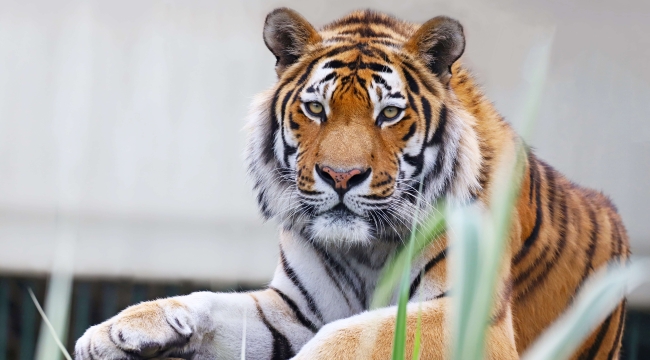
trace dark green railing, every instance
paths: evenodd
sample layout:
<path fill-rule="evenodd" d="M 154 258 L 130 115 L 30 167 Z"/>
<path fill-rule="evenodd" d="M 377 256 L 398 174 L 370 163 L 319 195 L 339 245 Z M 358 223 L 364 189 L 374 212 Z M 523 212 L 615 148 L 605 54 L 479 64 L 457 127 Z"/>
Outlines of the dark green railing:
<path fill-rule="evenodd" d="M 83 279 L 74 282 L 70 318 L 70 324 L 66 344 L 71 354 L 76 339 L 89 327 L 111 317 L 129 305 L 148 300 L 175 295 L 188 294 L 195 291 L 206 290 L 218 291 L 247 290 L 256 288 L 255 286 L 243 285 L 210 287 L 203 284 L 185 283 L 144 283 L 125 280 L 93 280 Z M 30 360 L 34 359 L 37 338 L 41 320 L 26 289 L 31 287 L 40 303 L 44 304 L 46 285 L 45 277 L 0 276 L 0 360 Z M 621 359 L 650 359 L 650 311 L 645 311 L 632 309 L 627 312 L 626 328 Z"/>
<path fill-rule="evenodd" d="M 123 280 L 82 279 L 74 281 L 68 334 L 65 343 L 71 354 L 75 342 L 87 328 L 113 316 L 126 307 L 140 302 L 165 297 L 190 293 L 201 290 L 224 291 L 253 289 L 257 287 L 245 284 L 239 285 L 209 286 L 204 284 L 186 283 L 146 283 Z M 45 277 L 0 276 L 0 360 L 34 360 L 36 345 L 41 319 L 26 289 L 31 288 L 39 301 L 43 306 L 47 283 Z"/>

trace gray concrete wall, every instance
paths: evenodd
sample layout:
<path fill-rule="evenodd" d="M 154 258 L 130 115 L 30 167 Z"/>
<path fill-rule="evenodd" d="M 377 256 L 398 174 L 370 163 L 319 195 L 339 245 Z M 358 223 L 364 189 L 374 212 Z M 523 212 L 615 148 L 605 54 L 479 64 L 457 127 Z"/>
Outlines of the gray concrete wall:
<path fill-rule="evenodd" d="M 77 274 L 163 278 L 264 281 L 270 277 L 277 257 L 275 227 L 260 221 L 242 164 L 244 118 L 251 97 L 274 82 L 273 59 L 261 40 L 264 14 L 276 6 L 293 6 L 318 26 L 357 8 L 373 7 L 413 21 L 423 21 L 440 14 L 456 17 L 464 23 L 468 40 L 464 62 L 472 69 L 501 113 L 517 127 L 529 82 L 525 74 L 538 45 L 554 31 L 550 69 L 539 116 L 530 141 L 540 156 L 577 182 L 608 192 L 623 214 L 636 253 L 650 255 L 650 190 L 650 36 L 650 3 L 642 0 L 634 2 L 554 1 L 321 1 L 90 1 L 0 0 L 0 271 L 43 272 L 50 269 L 59 239 L 74 239 L 74 264 Z"/>

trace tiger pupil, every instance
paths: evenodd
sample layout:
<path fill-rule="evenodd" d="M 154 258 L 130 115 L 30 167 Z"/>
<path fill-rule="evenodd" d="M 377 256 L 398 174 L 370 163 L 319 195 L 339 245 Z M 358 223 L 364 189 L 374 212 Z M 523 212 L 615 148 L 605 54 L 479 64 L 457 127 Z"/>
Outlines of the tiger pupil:
<path fill-rule="evenodd" d="M 316 102 L 312 102 L 308 105 L 310 111 L 315 114 L 319 114 L 322 112 L 323 108 L 321 104 Z"/>

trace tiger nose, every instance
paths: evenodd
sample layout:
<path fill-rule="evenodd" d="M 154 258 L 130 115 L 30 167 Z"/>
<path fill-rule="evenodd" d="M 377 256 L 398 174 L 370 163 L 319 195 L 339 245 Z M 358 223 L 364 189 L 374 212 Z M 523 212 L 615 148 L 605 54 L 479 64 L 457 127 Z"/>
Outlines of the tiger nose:
<path fill-rule="evenodd" d="M 370 175 L 371 169 L 369 168 L 365 170 L 353 169 L 346 171 L 337 171 L 327 166 L 322 166 L 316 165 L 316 170 L 320 178 L 321 178 L 336 190 L 341 195 L 353 187 L 362 183 Z"/>

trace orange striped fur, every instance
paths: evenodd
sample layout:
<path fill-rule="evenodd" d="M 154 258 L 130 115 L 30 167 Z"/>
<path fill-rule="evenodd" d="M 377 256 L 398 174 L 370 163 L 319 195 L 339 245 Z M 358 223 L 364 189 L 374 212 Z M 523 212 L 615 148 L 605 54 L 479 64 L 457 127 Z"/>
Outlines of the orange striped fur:
<path fill-rule="evenodd" d="M 280 224 L 280 261 L 268 289 L 246 293 L 197 293 L 135 305 L 103 323 L 90 328 L 76 344 L 76 359 L 140 359 L 156 357 L 179 357 L 189 359 L 239 358 L 244 316 L 246 320 L 246 355 L 253 359 L 386 359 L 391 357 L 396 313 L 396 305 L 369 311 L 371 297 L 384 265 L 408 237 L 414 215 L 436 211 L 436 203 L 443 198 L 453 204 L 475 203 L 487 209 L 496 180 L 497 167 L 514 162 L 521 139 L 497 112 L 459 61 L 465 45 L 462 26 L 453 19 L 439 16 L 419 26 L 371 11 L 357 11 L 323 27 L 320 31 L 291 9 L 277 9 L 267 16 L 263 40 L 277 59 L 278 83 L 255 99 L 250 119 L 247 164 L 261 213 Z M 572 183 L 529 150 L 498 280 L 495 303 L 486 340 L 486 359 L 516 359 L 570 305 L 587 277 L 610 261 L 627 261 L 630 245 L 619 214 L 606 196 Z M 447 275 L 447 239 L 444 235 L 414 259 L 407 312 L 407 357 L 411 359 L 417 319 L 422 316 L 422 359 L 448 358 L 450 300 L 448 291 L 454 288 Z M 618 359 L 625 316 L 624 302 L 598 326 L 575 354 L 574 359 Z"/>

